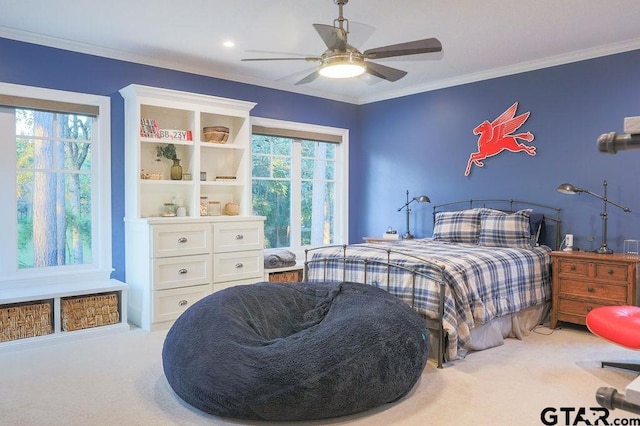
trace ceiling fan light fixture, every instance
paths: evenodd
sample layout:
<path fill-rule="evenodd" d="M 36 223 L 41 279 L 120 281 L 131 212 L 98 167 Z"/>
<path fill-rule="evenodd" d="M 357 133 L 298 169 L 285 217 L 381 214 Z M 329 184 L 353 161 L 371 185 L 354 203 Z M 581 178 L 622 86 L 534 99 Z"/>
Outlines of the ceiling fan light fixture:
<path fill-rule="evenodd" d="M 337 79 L 356 77 L 363 74 L 366 70 L 365 62 L 362 58 L 351 54 L 341 54 L 324 58 L 319 68 L 319 74 L 325 77 Z"/>

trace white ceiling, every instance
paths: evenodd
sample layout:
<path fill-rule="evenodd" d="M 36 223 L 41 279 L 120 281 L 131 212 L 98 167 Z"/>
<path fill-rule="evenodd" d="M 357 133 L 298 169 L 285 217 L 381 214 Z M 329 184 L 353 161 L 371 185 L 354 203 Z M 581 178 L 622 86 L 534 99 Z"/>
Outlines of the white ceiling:
<path fill-rule="evenodd" d="M 408 75 L 395 83 L 383 81 L 370 85 L 358 80 L 339 81 L 320 78 L 306 85 L 294 85 L 296 81 L 313 71 L 315 64 L 302 61 L 240 62 L 241 57 L 319 56 L 326 48 L 311 24 L 318 23 L 331 25 L 338 16 L 338 8 L 332 0 L 135 0 L 2 0 L 0 7 L 0 36 L 12 39 L 259 85 L 359 104 L 401 96 L 640 48 L 640 0 L 351 0 L 344 7 L 344 16 L 351 21 L 349 42 L 361 50 L 436 36 L 443 45 L 444 54 L 440 60 L 425 60 L 429 55 L 380 60 L 376 62 L 408 71 Z M 361 40 L 365 32 L 363 23 L 376 29 L 367 41 Z M 235 48 L 226 48 L 221 44 L 227 40 L 235 41 Z"/>

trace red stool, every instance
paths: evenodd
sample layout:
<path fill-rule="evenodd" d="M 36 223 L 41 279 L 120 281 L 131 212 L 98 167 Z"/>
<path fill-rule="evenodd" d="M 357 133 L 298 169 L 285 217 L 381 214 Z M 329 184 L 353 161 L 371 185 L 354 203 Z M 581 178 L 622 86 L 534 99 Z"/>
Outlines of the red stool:
<path fill-rule="evenodd" d="M 634 306 L 607 306 L 594 309 L 586 315 L 586 325 L 593 334 L 627 348 L 636 350 L 640 349 L 640 307 Z M 620 409 L 640 415 L 640 376 L 626 386 L 626 394 L 619 393 L 616 389 L 609 387 L 600 387 L 596 393 L 596 400 L 599 405 L 608 409 Z M 640 364 L 602 361 L 602 367 L 608 366 L 640 372 Z"/>
<path fill-rule="evenodd" d="M 592 333 L 602 338 L 627 348 L 636 350 L 640 350 L 640 307 L 634 306 L 606 306 L 593 309 L 586 315 L 586 325 Z M 606 366 L 626 369 L 634 371 L 640 372 L 640 364 L 602 361 L 602 367 Z"/>

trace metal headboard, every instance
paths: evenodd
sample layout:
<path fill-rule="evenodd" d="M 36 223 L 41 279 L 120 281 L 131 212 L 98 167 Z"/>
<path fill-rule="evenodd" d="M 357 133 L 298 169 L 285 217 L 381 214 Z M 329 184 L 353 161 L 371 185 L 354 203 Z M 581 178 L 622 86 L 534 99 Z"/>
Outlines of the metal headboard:
<path fill-rule="evenodd" d="M 533 208 L 538 213 L 543 213 L 545 221 L 549 220 L 555 224 L 555 238 L 554 242 L 551 246 L 556 250 L 560 250 L 561 238 L 561 225 L 560 208 L 534 202 L 525 201 L 510 199 L 468 199 L 466 200 L 456 201 L 433 206 L 433 219 L 435 222 L 435 216 L 437 212 L 444 211 L 454 211 L 475 208 L 486 207 L 508 212 L 513 212 L 528 208 Z"/>

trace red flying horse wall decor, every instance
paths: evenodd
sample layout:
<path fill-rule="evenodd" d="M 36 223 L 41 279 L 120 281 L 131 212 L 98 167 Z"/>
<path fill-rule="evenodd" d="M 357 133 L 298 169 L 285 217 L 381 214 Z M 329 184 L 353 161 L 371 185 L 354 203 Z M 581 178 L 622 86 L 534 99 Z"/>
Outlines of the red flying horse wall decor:
<path fill-rule="evenodd" d="M 485 166 L 482 160 L 498 154 L 505 150 L 513 152 L 519 152 L 523 151 L 531 156 L 535 156 L 536 152 L 536 147 L 523 144 L 517 141 L 520 139 L 529 142 L 533 141 L 534 136 L 531 132 L 511 134 L 523 125 L 529 117 L 530 112 L 515 116 L 518 102 L 516 102 L 491 123 L 486 120 L 473 129 L 474 135 L 479 135 L 478 140 L 478 151 L 471 154 L 465 171 L 465 176 L 469 175 L 473 164 L 479 167 Z"/>

